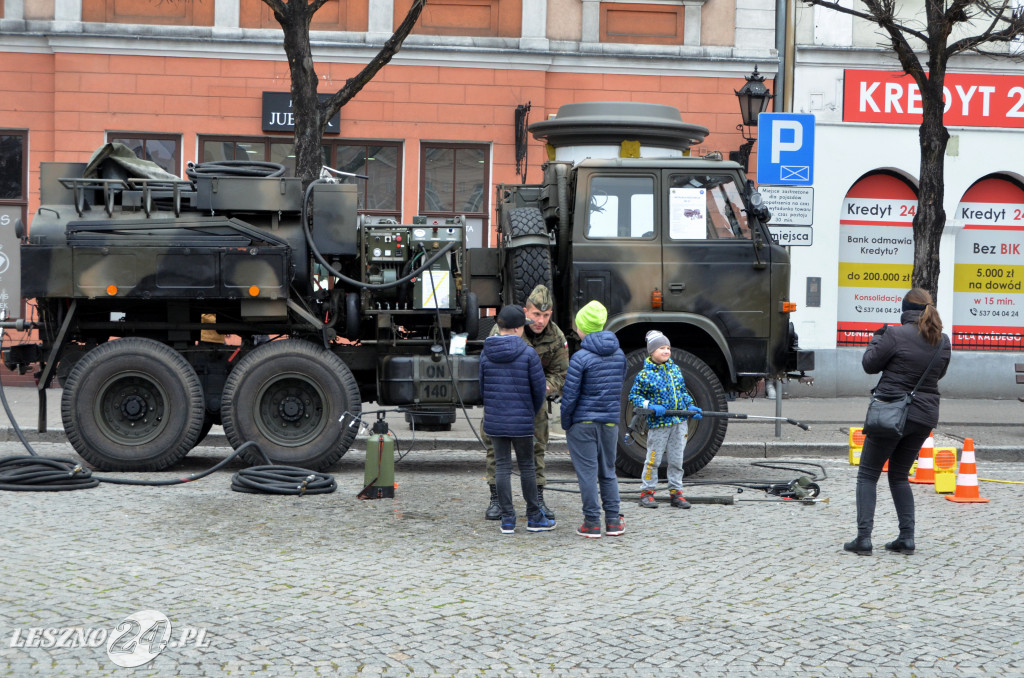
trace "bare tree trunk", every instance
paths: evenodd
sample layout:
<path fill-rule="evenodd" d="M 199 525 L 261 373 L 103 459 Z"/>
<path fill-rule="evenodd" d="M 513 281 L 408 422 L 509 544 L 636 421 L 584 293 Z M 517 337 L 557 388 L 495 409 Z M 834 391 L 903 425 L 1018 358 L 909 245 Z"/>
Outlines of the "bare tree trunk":
<path fill-rule="evenodd" d="M 944 98 L 943 91 L 947 62 L 945 47 L 949 29 L 933 0 L 927 0 L 930 25 L 928 61 L 928 76 L 918 80 L 922 98 L 922 123 L 919 128 L 920 161 L 918 207 L 913 223 L 913 231 L 915 243 L 912 285 L 928 290 L 936 302 L 940 267 L 939 252 L 946 219 L 944 208 L 944 160 L 949 134 L 944 125 Z"/>
<path fill-rule="evenodd" d="M 309 26 L 314 10 L 303 1 L 292 0 L 283 5 L 284 13 L 280 17 L 275 9 L 275 17 L 281 25 L 284 33 L 284 47 L 288 60 L 290 74 L 292 110 L 294 117 L 294 151 L 296 158 L 295 175 L 303 180 L 303 186 L 318 178 L 322 161 L 321 139 L 327 118 L 323 118 L 317 92 L 318 78 L 314 68 L 309 37 Z"/>
<path fill-rule="evenodd" d="M 291 83 L 292 111 L 294 115 L 294 150 L 296 158 L 295 174 L 306 185 L 318 178 L 322 164 L 322 138 L 330 118 L 365 86 L 391 59 L 400 49 L 405 39 L 415 25 L 427 0 L 415 0 L 402 23 L 377 54 L 356 76 L 347 80 L 343 88 L 322 103 L 317 95 L 318 79 L 312 58 L 309 34 L 309 28 L 313 15 L 327 0 L 262 0 L 272 10 L 284 33 L 284 47 L 288 60 Z"/>

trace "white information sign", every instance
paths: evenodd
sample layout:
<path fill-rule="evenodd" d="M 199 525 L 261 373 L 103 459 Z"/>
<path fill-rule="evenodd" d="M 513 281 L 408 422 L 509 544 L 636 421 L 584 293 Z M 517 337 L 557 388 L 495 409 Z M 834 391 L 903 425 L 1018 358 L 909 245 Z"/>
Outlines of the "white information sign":
<path fill-rule="evenodd" d="M 785 246 L 809 246 L 813 244 L 813 229 L 809 226 L 778 226 L 771 222 L 768 227 L 771 235 L 773 239 L 777 244 Z"/>
<path fill-rule="evenodd" d="M 449 272 L 445 270 L 429 270 L 423 273 L 422 282 L 422 308 L 426 309 L 443 308 L 450 308 L 449 282 L 448 278 Z"/>
<path fill-rule="evenodd" d="M 675 239 L 706 239 L 707 235 L 706 218 L 706 189 L 700 188 L 670 188 L 670 238 Z"/>
<path fill-rule="evenodd" d="M 809 226 L 813 224 L 813 188 L 798 186 L 759 186 L 758 190 L 771 212 L 771 226 Z"/>

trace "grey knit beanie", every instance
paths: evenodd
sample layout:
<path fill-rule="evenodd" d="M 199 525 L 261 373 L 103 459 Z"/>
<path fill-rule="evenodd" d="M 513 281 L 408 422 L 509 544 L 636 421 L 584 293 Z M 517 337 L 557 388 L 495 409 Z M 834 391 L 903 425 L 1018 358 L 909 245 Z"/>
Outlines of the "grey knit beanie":
<path fill-rule="evenodd" d="M 669 339 L 659 331 L 655 330 L 651 330 L 645 336 L 646 344 L 648 353 L 651 354 L 657 349 L 662 346 L 671 346 Z"/>

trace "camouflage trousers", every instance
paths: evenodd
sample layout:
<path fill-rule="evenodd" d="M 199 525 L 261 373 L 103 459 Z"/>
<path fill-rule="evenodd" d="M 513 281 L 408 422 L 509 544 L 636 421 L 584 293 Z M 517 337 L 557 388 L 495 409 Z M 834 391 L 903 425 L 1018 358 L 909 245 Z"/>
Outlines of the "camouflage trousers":
<path fill-rule="evenodd" d="M 535 417 L 534 424 L 535 428 L 534 439 L 534 457 L 537 485 L 542 486 L 546 485 L 545 464 L 545 454 L 549 438 L 549 416 L 547 410 L 547 402 Z M 481 431 L 481 436 L 486 448 L 486 477 L 489 485 L 495 485 L 496 470 L 493 444 L 490 437 Z"/>

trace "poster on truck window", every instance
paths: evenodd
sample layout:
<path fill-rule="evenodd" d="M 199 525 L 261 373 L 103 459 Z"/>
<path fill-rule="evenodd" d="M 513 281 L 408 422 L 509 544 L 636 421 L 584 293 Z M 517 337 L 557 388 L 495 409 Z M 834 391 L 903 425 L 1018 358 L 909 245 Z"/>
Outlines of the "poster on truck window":
<path fill-rule="evenodd" d="M 958 206 L 955 221 L 964 225 L 956 239 L 955 251 L 952 342 L 956 349 L 1018 351 L 1024 350 L 1024 288 L 1024 185 L 1006 178 L 986 177 L 967 190 Z"/>
<path fill-rule="evenodd" d="M 866 346 L 877 328 L 883 324 L 900 324 L 902 298 L 911 285 L 914 246 L 912 224 L 917 207 L 916 191 L 910 184 L 895 175 L 878 173 L 861 178 L 848 192 L 841 209 L 838 278 L 837 325 L 837 346 Z"/>

